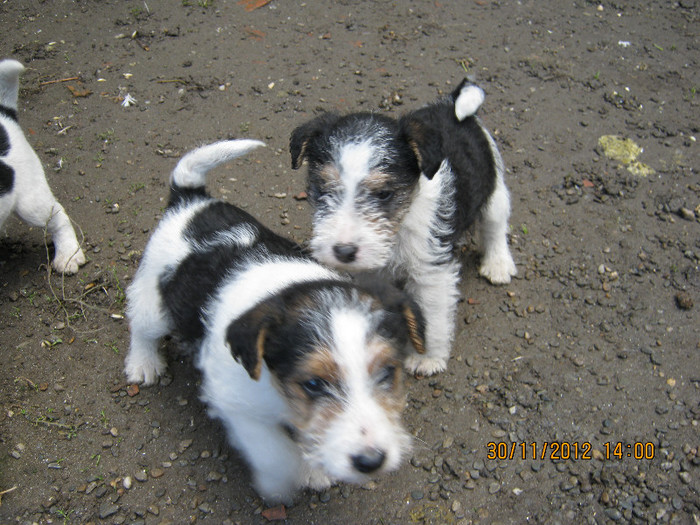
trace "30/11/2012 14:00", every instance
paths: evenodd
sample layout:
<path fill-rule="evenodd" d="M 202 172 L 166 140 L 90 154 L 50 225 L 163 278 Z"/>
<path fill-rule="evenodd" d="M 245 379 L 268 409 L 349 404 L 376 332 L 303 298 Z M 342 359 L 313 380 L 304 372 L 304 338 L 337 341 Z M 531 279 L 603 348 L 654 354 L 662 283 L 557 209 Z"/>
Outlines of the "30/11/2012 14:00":
<path fill-rule="evenodd" d="M 653 442 L 636 442 L 632 443 L 616 442 L 607 442 L 602 444 L 602 450 L 595 450 L 590 442 L 575 442 L 543 441 L 541 442 L 491 442 L 487 443 L 487 460 L 512 460 L 516 459 L 551 460 L 620 460 L 627 458 L 638 460 L 654 460 L 656 450 Z"/>

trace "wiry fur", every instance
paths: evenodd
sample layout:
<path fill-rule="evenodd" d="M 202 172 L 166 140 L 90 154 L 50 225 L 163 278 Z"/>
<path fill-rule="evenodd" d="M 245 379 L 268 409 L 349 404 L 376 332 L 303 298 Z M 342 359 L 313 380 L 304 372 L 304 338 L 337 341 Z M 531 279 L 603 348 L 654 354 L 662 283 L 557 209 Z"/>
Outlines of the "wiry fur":
<path fill-rule="evenodd" d="M 504 180 L 504 165 L 494 141 L 475 114 L 484 99 L 483 90 L 465 81 L 449 96 L 396 120 L 372 113 L 356 113 L 344 116 L 324 114 L 295 129 L 290 140 L 292 167 L 297 170 L 306 159 L 309 167 L 308 194 L 314 210 L 313 233 L 310 244 L 314 256 L 322 263 L 348 270 L 384 269 L 395 279 L 406 283 L 406 289 L 413 294 L 425 315 L 427 354 L 410 354 L 405 364 L 410 371 L 427 376 L 445 369 L 453 339 L 460 265 L 452 249 L 471 225 L 480 220 L 483 252 L 479 273 L 495 284 L 506 283 L 517 272 L 506 241 L 511 202 Z"/>
<path fill-rule="evenodd" d="M 41 162 L 24 135 L 17 121 L 17 107 L 19 84 L 19 76 L 24 70 L 24 66 L 16 60 L 7 59 L 0 61 L 0 228 L 13 211 L 30 226 L 46 228 L 52 236 L 55 248 L 55 254 L 52 264 L 57 271 L 68 274 L 75 273 L 86 261 L 68 216 L 62 206 L 57 202 L 48 185 Z"/>
<path fill-rule="evenodd" d="M 399 419 L 403 404 L 400 364 L 408 339 L 422 349 L 424 329 L 420 312 L 405 293 L 380 282 L 353 282 L 304 256 L 295 244 L 273 233 L 241 209 L 208 196 L 204 187 L 207 170 L 263 144 L 254 140 L 221 141 L 186 154 L 172 173 L 170 204 L 146 248 L 140 265 L 127 293 L 131 343 L 124 370 L 130 381 L 153 384 L 166 368 L 158 349 L 160 338 L 173 333 L 196 354 L 195 363 L 202 373 L 202 395 L 211 415 L 223 421 L 230 441 L 250 464 L 258 493 L 269 501 L 288 501 L 299 488 L 325 488 L 335 481 L 359 482 L 371 475 L 396 469 L 410 445 Z"/>

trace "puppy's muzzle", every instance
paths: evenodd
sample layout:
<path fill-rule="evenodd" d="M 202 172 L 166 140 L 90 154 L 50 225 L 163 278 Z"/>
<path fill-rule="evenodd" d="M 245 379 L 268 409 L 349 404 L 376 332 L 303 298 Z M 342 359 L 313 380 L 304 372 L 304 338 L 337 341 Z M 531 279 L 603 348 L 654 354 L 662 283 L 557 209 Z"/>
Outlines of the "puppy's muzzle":
<path fill-rule="evenodd" d="M 340 243 L 333 246 L 333 252 L 338 261 L 342 263 L 351 263 L 355 261 L 358 250 L 358 247 L 354 244 L 344 243 Z"/>
<path fill-rule="evenodd" d="M 360 454 L 352 456 L 351 458 L 353 466 L 359 472 L 366 474 L 376 471 L 382 466 L 385 460 L 386 456 L 385 452 L 381 450 L 373 448 L 370 448 Z"/>

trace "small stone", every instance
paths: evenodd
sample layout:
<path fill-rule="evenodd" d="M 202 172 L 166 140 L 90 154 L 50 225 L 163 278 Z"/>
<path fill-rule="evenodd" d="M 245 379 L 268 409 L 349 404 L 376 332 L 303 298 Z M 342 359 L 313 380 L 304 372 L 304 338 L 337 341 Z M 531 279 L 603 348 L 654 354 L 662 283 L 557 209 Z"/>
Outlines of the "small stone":
<path fill-rule="evenodd" d="M 489 494 L 495 494 L 499 491 L 501 487 L 500 483 L 496 482 L 493 482 L 489 484 L 488 490 Z"/>
<path fill-rule="evenodd" d="M 103 502 L 99 508 L 99 515 L 100 519 L 105 519 L 115 514 L 119 511 L 119 507 L 111 502 Z"/>
<path fill-rule="evenodd" d="M 605 508 L 605 513 L 610 520 L 614 521 L 619 521 L 623 517 L 621 512 L 616 508 L 607 508 L 606 510 Z"/>
<path fill-rule="evenodd" d="M 110 430 L 110 435 L 114 437 L 118 437 L 119 433 L 117 428 L 116 427 L 112 427 Z"/>
<path fill-rule="evenodd" d="M 696 219 L 695 214 L 693 210 L 683 207 L 681 207 L 678 212 L 681 217 L 686 220 L 693 221 Z"/>
<path fill-rule="evenodd" d="M 422 491 L 418 490 L 410 492 L 411 498 L 415 501 L 419 501 L 423 499 L 424 498 L 424 494 Z"/>
<path fill-rule="evenodd" d="M 678 307 L 682 310 L 689 310 L 693 308 L 694 302 L 691 296 L 686 292 L 678 292 L 675 296 L 675 300 Z"/>
<path fill-rule="evenodd" d="M 690 473 L 686 471 L 684 471 L 679 473 L 679 476 L 681 480 L 684 484 L 690 484 L 692 480 Z"/>
<path fill-rule="evenodd" d="M 155 468 L 150 471 L 151 478 L 157 479 L 163 476 L 165 472 L 162 468 Z"/>
<path fill-rule="evenodd" d="M 134 478 L 139 482 L 143 482 L 147 481 L 148 477 L 148 476 L 145 470 L 141 470 L 134 474 Z"/>
<path fill-rule="evenodd" d="M 207 482 L 217 482 L 221 480 L 223 475 L 218 472 L 214 471 L 210 471 L 205 478 Z"/>
<path fill-rule="evenodd" d="M 192 445 L 193 441 L 192 439 L 184 439 L 186 440 L 181 440 L 178 445 L 178 451 L 181 455 L 184 452 Z"/>
<path fill-rule="evenodd" d="M 127 490 L 128 490 L 132 487 L 133 481 L 131 477 L 126 475 L 122 481 L 122 486 Z"/>

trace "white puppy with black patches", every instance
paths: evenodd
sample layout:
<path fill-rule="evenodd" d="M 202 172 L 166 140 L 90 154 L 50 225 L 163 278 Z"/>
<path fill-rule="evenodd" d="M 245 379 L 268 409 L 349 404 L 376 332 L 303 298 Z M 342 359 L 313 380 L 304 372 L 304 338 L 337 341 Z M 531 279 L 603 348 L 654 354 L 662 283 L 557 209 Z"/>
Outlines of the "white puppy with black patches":
<path fill-rule="evenodd" d="M 75 273 L 86 261 L 69 218 L 61 204 L 56 200 L 46 180 L 41 161 L 27 140 L 18 122 L 18 106 L 19 77 L 25 68 L 21 63 L 12 59 L 0 60 L 0 228 L 13 211 L 30 226 L 46 228 L 52 236 L 55 252 L 52 265 L 59 272 L 69 274 Z"/>
<path fill-rule="evenodd" d="M 336 481 L 363 482 L 371 475 L 396 470 L 409 447 L 409 437 L 401 425 L 400 416 L 403 406 L 401 363 L 410 340 L 419 352 L 423 347 L 423 324 L 420 312 L 408 296 L 392 286 L 366 279 L 353 282 L 303 255 L 296 244 L 273 233 L 241 209 L 205 194 L 206 171 L 263 144 L 252 140 L 235 140 L 210 144 L 185 155 L 172 173 L 170 204 L 150 240 L 127 294 L 131 344 L 124 368 L 129 381 L 154 384 L 166 366 L 158 350 L 160 338 L 172 333 L 196 354 L 195 362 L 202 374 L 202 395 L 211 415 L 223 421 L 231 444 L 239 450 L 251 467 L 257 491 L 269 502 L 289 501 L 297 490 L 307 487 L 321 490 Z"/>
<path fill-rule="evenodd" d="M 507 242 L 510 197 L 504 181 L 503 162 L 494 141 L 475 114 L 485 97 L 480 88 L 465 81 L 449 96 L 396 120 L 379 114 L 357 113 L 344 116 L 324 114 L 295 129 L 290 140 L 292 167 L 297 170 L 304 161 L 308 162 L 308 196 L 314 210 L 313 233 L 310 244 L 314 256 L 322 263 L 346 270 L 384 269 L 414 296 L 426 319 L 426 354 L 412 353 L 405 361 L 406 369 L 420 375 L 429 375 L 445 370 L 454 335 L 460 264 L 453 249 L 468 228 L 479 220 L 483 253 L 479 273 L 495 284 L 509 283 L 516 270 Z"/>

